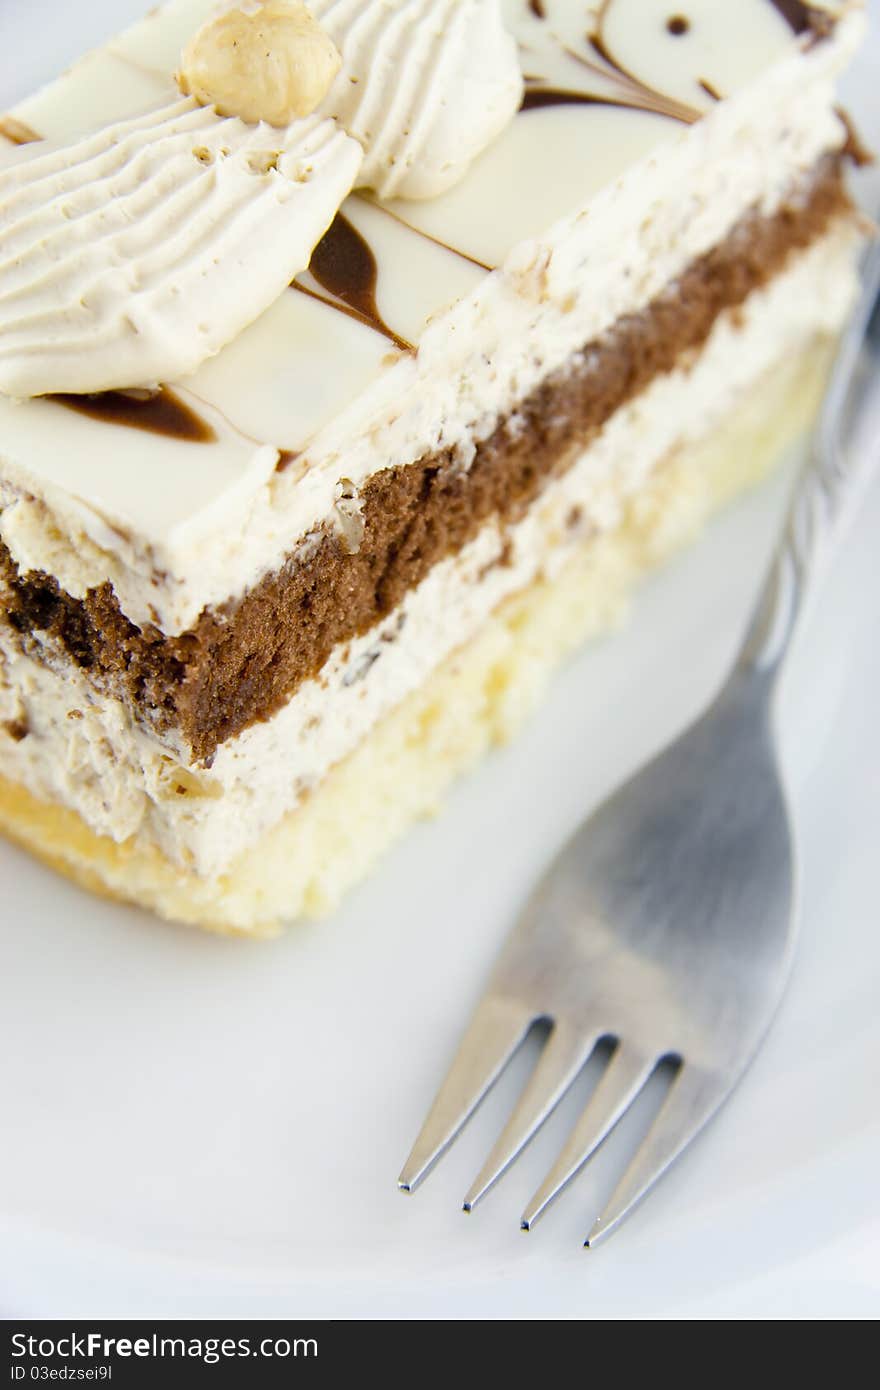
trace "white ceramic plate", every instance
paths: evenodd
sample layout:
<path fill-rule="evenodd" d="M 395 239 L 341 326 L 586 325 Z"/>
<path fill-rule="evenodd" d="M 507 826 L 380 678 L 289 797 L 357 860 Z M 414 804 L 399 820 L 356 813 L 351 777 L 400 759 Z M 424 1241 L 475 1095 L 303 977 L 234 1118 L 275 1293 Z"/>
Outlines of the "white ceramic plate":
<path fill-rule="evenodd" d="M 868 1316 L 880 1308 L 878 829 L 880 825 L 880 588 L 877 583 L 880 483 L 869 494 L 786 674 L 779 710 L 802 859 L 802 941 L 792 984 L 775 1030 L 740 1092 L 634 1219 L 601 1252 L 585 1253 L 580 1245 L 632 1133 L 619 1136 L 528 1238 L 518 1231 L 518 1213 L 555 1154 L 580 1098 L 573 1095 L 481 1210 L 465 1219 L 459 1204 L 531 1059 L 525 1055 L 417 1197 L 401 1197 L 394 1180 L 494 954 L 528 886 L 582 816 L 619 778 L 665 742 L 698 709 L 722 673 L 766 557 L 784 497 L 783 479 L 723 517 L 699 545 L 645 588 L 626 632 L 587 651 L 557 680 L 547 705 L 514 747 L 493 758 L 455 793 L 441 818 L 416 830 L 336 918 L 264 945 L 236 944 L 169 927 L 80 893 L 7 845 L 0 846 L 3 921 L 0 942 L 0 1079 L 5 1134 L 0 1149 L 0 1313 L 66 1316 L 786 1317 Z M 11 101 L 141 8 L 140 0 L 107 0 L 87 6 L 3 0 L 0 50 L 17 54 L 17 71 L 0 96 Z M 865 57 L 850 85 L 850 102 L 880 147 L 880 113 Z"/>

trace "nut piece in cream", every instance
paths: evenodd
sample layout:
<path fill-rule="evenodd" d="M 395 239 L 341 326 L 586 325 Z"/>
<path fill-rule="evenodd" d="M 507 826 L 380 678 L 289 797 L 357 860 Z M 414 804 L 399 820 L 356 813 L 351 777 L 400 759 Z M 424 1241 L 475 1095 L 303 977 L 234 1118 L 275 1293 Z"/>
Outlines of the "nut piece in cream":
<path fill-rule="evenodd" d="M 340 53 L 329 36 L 300 0 L 267 0 L 261 4 L 245 3 L 208 21 L 183 49 L 177 81 L 181 91 L 224 116 L 236 116 L 249 123 L 264 121 L 279 128 L 313 112 L 328 92 L 341 65 Z"/>

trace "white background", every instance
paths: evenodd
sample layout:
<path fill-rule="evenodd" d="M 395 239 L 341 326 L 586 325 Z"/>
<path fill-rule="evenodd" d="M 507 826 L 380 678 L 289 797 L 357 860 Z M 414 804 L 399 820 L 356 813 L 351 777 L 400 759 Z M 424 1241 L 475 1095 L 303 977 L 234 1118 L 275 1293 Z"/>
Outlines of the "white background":
<path fill-rule="evenodd" d="M 579 1246 L 632 1136 L 621 1135 L 528 1238 L 517 1231 L 519 1211 L 551 1161 L 583 1095 L 571 1097 L 509 1176 L 470 1219 L 457 1209 L 532 1058 L 520 1062 L 417 1197 L 398 1195 L 395 1177 L 491 961 L 529 885 L 585 812 L 626 773 L 678 731 L 721 678 L 778 524 L 785 478 L 719 520 L 702 542 L 644 588 L 626 632 L 587 651 L 557 680 L 546 706 L 515 746 L 496 755 L 455 793 L 440 820 L 418 828 L 336 918 L 263 945 L 236 944 L 158 925 L 142 914 L 91 900 L 6 845 L 0 846 L 0 1093 L 5 1133 L 0 1148 L 0 1315 L 80 1316 L 777 1317 L 875 1316 L 880 1310 L 880 944 L 877 859 L 880 852 L 880 586 L 877 582 L 880 484 L 869 491 L 786 673 L 778 720 L 802 857 L 802 941 L 792 984 L 776 1028 L 742 1089 L 634 1219 L 599 1252 Z M 144 0 L 0 0 L 0 106 L 8 105 L 142 11 Z M 872 3 L 876 31 L 844 94 L 869 142 L 880 149 L 878 5 Z M 860 180 L 867 206 L 880 206 L 877 174 Z"/>

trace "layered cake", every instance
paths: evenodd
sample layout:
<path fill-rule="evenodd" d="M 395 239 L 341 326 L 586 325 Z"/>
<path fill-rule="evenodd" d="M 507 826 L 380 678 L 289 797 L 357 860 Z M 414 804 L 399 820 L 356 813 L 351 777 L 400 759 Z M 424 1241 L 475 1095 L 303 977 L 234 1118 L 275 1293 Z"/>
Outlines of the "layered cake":
<path fill-rule="evenodd" d="M 843 163 L 859 149 L 833 89 L 862 32 L 860 5 L 747 0 L 316 0 L 303 4 L 171 0 L 7 115 L 0 144 L 0 824 L 10 836 L 82 884 L 182 921 L 251 934 L 330 908 L 413 819 L 433 809 L 453 778 L 517 726 L 566 652 L 615 620 L 636 577 L 691 535 L 713 508 L 763 474 L 814 413 L 829 350 L 852 302 L 861 229 L 844 187 Z"/>

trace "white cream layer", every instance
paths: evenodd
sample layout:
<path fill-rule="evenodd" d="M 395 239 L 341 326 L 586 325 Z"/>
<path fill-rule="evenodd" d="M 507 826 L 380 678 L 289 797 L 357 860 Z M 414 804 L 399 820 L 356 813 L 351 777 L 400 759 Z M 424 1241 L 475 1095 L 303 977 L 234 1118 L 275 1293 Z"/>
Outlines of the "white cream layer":
<path fill-rule="evenodd" d="M 742 312 L 720 318 L 705 349 L 692 366 L 663 377 L 613 417 L 591 447 L 566 474 L 546 488 L 524 519 L 503 536 L 496 524 L 486 526 L 463 553 L 438 565 L 386 620 L 365 637 L 337 649 L 318 681 L 307 681 L 276 716 L 220 746 L 210 770 L 182 766 L 181 753 L 134 727 L 121 703 L 101 695 L 62 655 L 55 670 L 16 653 L 6 638 L 0 650 L 0 721 L 30 730 L 20 741 L 1 732 L 4 774 L 25 784 L 36 796 L 74 808 L 97 831 L 120 842 L 135 834 L 203 875 L 215 875 L 252 844 L 369 733 L 371 726 L 425 680 L 447 655 L 477 632 L 499 602 L 543 574 L 555 573 L 586 532 L 614 528 L 627 501 L 677 444 L 702 437 L 779 362 L 797 352 L 815 334 L 835 331 L 848 310 L 854 290 L 852 228 L 843 227 L 804 253 L 785 273 L 751 296 Z M 497 564 L 506 540 L 510 544 L 505 563 Z"/>
<path fill-rule="evenodd" d="M 291 291 L 180 389 L 218 428 L 216 445 L 184 444 L 86 420 L 50 402 L 0 403 L 1 533 L 21 567 L 50 570 L 74 596 L 109 577 L 128 616 L 174 634 L 190 626 L 204 607 L 240 593 L 279 563 L 315 525 L 332 516 L 340 478 L 359 486 L 375 471 L 451 446 L 467 465 L 474 445 L 526 392 L 623 313 L 641 309 L 691 261 L 714 245 L 755 205 L 769 212 L 843 132 L 833 109 L 833 78 L 850 54 L 863 26 L 857 13 L 840 23 L 834 41 L 797 42 L 769 0 L 698 0 L 690 39 L 673 39 L 651 6 L 612 0 L 605 25 L 621 61 L 641 79 L 636 96 L 664 78 L 658 102 L 683 101 L 712 110 L 691 127 L 654 112 L 595 105 L 549 107 L 519 115 L 456 189 L 428 204 L 381 206 L 352 197 L 344 211 L 377 252 L 379 311 L 396 333 L 420 344 L 417 355 L 398 355 L 381 335 L 311 297 Z M 211 0 L 178 0 L 20 107 L 16 115 L 50 136 L 119 115 L 160 97 L 182 38 L 203 18 Z M 542 82 L 633 99 L 633 87 L 562 52 L 561 40 L 584 44 L 582 3 L 548 0 L 546 21 L 537 21 L 525 0 L 505 0 L 506 19 Z M 274 472 L 278 447 L 300 452 L 295 466 Z M 700 80 L 731 96 L 715 106 L 699 86 Z M 468 255 L 503 267 L 487 275 Z"/>

